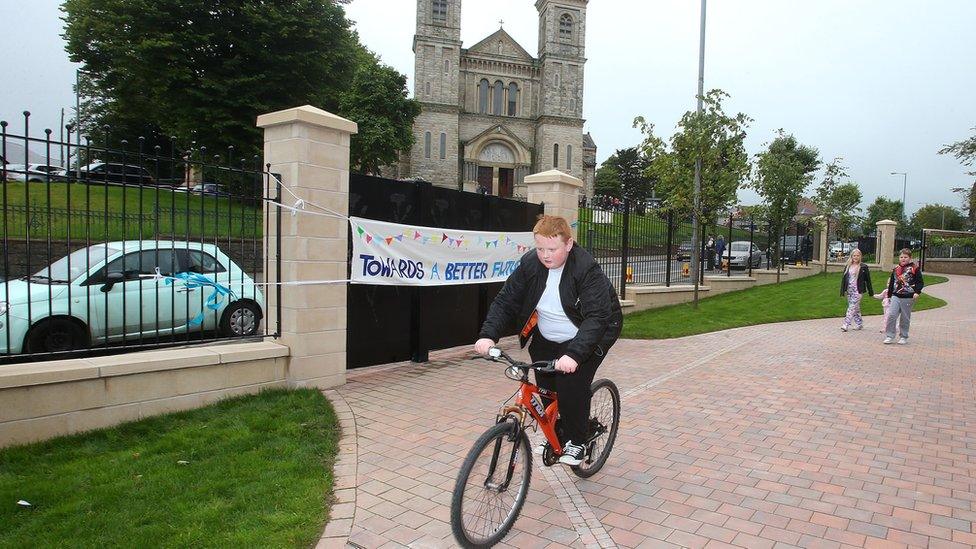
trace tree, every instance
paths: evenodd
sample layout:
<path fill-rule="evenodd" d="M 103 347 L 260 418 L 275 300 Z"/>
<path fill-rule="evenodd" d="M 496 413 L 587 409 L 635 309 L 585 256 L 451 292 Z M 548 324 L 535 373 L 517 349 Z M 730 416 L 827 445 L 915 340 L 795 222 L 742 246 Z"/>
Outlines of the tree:
<path fill-rule="evenodd" d="M 966 139 L 943 147 L 938 154 L 950 154 L 954 156 L 965 166 L 972 166 L 976 161 L 976 135 Z M 976 229 L 976 182 L 970 187 L 953 188 L 951 191 L 961 193 L 963 197 L 964 208 L 968 211 L 968 219 L 970 227 Z M 968 175 L 976 176 L 976 171 L 967 172 Z M 976 132 L 976 127 L 972 129 Z"/>
<path fill-rule="evenodd" d="M 814 196 L 812 200 L 817 208 L 819 214 L 831 222 L 837 221 L 839 226 L 839 218 L 840 208 L 836 201 L 837 197 L 835 193 L 840 184 L 839 179 L 847 176 L 846 168 L 843 164 L 842 159 L 838 157 L 827 164 L 824 169 L 824 173 L 820 183 L 817 187 Z M 829 228 L 825 226 L 825 231 Z M 833 227 L 836 231 L 836 226 Z"/>
<path fill-rule="evenodd" d="M 853 237 L 853 231 L 858 222 L 861 218 L 860 214 L 861 210 L 860 205 L 863 197 L 858 185 L 853 182 L 849 182 L 836 187 L 833 194 L 833 201 L 837 209 L 837 217 L 839 224 L 838 229 L 838 233 L 842 238 L 849 239 Z"/>
<path fill-rule="evenodd" d="M 410 149 L 414 141 L 412 126 L 414 120 L 421 110 L 418 102 L 407 97 L 406 77 L 391 67 L 381 63 L 372 53 L 359 66 L 349 88 L 342 95 L 339 106 L 339 114 L 358 123 L 358 132 L 351 140 L 351 165 L 353 169 L 366 173 L 378 173 L 381 166 L 394 164 L 397 160 L 397 152 Z"/>
<path fill-rule="evenodd" d="M 646 172 L 649 163 L 638 147 L 631 147 L 624 149 L 617 150 L 615 154 L 616 162 L 614 168 L 619 177 L 622 196 L 633 200 L 642 201 L 650 197 L 652 189 L 651 179 Z"/>
<path fill-rule="evenodd" d="M 817 149 L 800 144 L 792 135 L 787 135 L 780 129 L 777 137 L 769 144 L 766 150 L 756 155 L 756 176 L 751 185 L 763 199 L 768 211 L 768 217 L 775 237 L 774 244 L 774 256 L 779 266 L 781 235 L 785 227 L 795 216 L 799 199 L 812 181 L 813 174 L 820 166 L 819 153 Z"/>
<path fill-rule="evenodd" d="M 899 200 L 894 200 L 879 196 L 867 209 L 867 215 L 864 222 L 866 231 L 872 231 L 876 230 L 877 222 L 884 219 L 888 219 L 896 222 L 900 228 L 904 228 L 908 226 L 905 218 L 904 219 L 902 202 Z"/>
<path fill-rule="evenodd" d="M 168 142 L 173 135 L 182 146 L 205 145 L 214 153 L 224 153 L 224 147 L 233 146 L 235 158 L 248 157 L 261 152 L 262 134 L 253 124 L 258 114 L 306 104 L 342 114 L 342 105 L 357 115 L 372 107 L 373 116 L 367 120 L 354 120 L 362 126 L 354 141 L 354 162 L 366 170 L 395 156 L 396 151 L 409 146 L 402 133 L 411 131 L 414 110 L 402 96 L 405 81 L 395 77 L 361 46 L 339 0 L 297 0 L 280 3 L 261 0 L 64 0 L 66 49 L 71 60 L 82 64 L 98 92 L 92 103 L 96 124 L 110 126 L 111 142 L 145 136 L 149 145 Z M 106 144 L 109 136 L 87 129 L 96 143 Z"/>
<path fill-rule="evenodd" d="M 694 192 L 693 183 L 696 160 L 700 154 L 702 159 L 701 182 L 701 200 L 698 212 L 699 218 L 706 222 L 718 212 L 735 203 L 739 186 L 751 170 L 744 144 L 746 129 L 752 119 L 741 113 L 730 117 L 722 109 L 722 101 L 729 96 L 717 88 L 708 92 L 703 99 L 703 112 L 700 117 L 695 110 L 686 112 L 677 125 L 678 130 L 671 138 L 668 144 L 653 134 L 654 125 L 639 117 L 635 119 L 634 126 L 639 128 L 644 136 L 642 145 L 644 156 L 649 159 L 648 176 L 657 181 L 658 196 L 663 197 L 663 206 L 682 216 L 690 215 L 694 209 Z"/>
<path fill-rule="evenodd" d="M 615 166 L 616 162 L 615 153 L 607 159 L 595 173 L 594 188 L 595 195 L 600 195 L 618 198 L 622 197 L 622 191 L 620 177 Z"/>
<path fill-rule="evenodd" d="M 923 229 L 932 229 L 961 230 L 965 228 L 966 220 L 958 209 L 950 206 L 939 204 L 927 204 L 923 206 L 912 215 L 910 225 L 913 234 L 920 234 Z"/>

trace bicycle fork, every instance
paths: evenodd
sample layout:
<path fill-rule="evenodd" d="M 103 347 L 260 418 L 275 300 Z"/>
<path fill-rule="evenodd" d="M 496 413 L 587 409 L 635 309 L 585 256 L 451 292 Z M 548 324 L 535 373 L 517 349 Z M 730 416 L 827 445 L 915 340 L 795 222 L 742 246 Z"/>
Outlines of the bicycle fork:
<path fill-rule="evenodd" d="M 511 421 L 515 429 L 511 438 L 513 445 L 510 453 L 503 483 L 493 482 L 501 453 L 502 437 L 496 440 L 488 472 L 484 484 L 487 489 L 501 492 L 506 491 L 513 477 L 520 446 L 520 440 L 524 435 L 524 425 L 525 411 L 514 406 L 503 408 L 504 415 L 499 415 L 497 423 Z M 518 414 L 518 419 L 511 414 Z"/>

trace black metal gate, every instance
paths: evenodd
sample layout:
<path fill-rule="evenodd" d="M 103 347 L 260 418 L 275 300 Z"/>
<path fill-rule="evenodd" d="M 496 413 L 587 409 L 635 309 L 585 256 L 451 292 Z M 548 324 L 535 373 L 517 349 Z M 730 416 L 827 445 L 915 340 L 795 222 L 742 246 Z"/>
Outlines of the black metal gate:
<path fill-rule="evenodd" d="M 501 288 L 501 283 L 457 286 L 420 287 L 349 285 L 347 292 L 347 366 L 351 368 L 407 360 L 426 361 L 429 350 L 443 349 L 474 342 L 492 300 Z M 538 215 L 543 213 L 543 206 L 514 200 L 438 187 L 426 182 L 402 181 L 350 174 L 349 215 L 388 222 L 460 230 L 501 231 L 531 231 Z"/>

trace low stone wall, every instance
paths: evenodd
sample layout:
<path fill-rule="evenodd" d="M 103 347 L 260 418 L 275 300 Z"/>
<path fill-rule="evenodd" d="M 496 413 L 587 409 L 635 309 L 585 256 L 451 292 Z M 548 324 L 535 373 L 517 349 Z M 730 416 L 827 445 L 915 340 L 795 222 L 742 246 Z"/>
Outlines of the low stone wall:
<path fill-rule="evenodd" d="M 759 270 L 753 270 L 752 278 L 755 278 L 757 285 L 773 284 L 777 282 L 777 271 L 774 269 L 761 269 Z M 781 283 L 790 279 L 790 273 L 788 269 L 781 269 L 779 273 L 779 280 Z"/>
<path fill-rule="evenodd" d="M 819 274 L 821 270 L 809 265 L 805 266 L 787 266 L 790 273 L 790 279 L 804 278 L 815 274 Z"/>
<path fill-rule="evenodd" d="M 626 312 L 635 312 L 693 301 L 694 289 L 692 285 L 681 285 L 672 287 L 656 286 L 631 286 L 627 288 L 627 297 L 634 301 L 634 306 Z M 710 290 L 710 286 L 699 286 L 699 298 L 708 297 Z"/>
<path fill-rule="evenodd" d="M 963 275 L 976 276 L 976 260 L 969 258 L 925 258 L 924 267 L 925 272 L 942 274 Z"/>
<path fill-rule="evenodd" d="M 716 276 L 705 276 L 705 283 L 710 289 L 709 297 L 725 293 L 747 289 L 756 285 L 756 279 L 751 277 L 736 276 L 730 277 L 718 275 Z"/>
<path fill-rule="evenodd" d="M 231 396 L 254 393 L 266 388 L 288 385 L 288 347 L 266 341 L 170 349 L 112 356 L 0 366 L 0 447 L 36 441 L 110 426 L 159 414 L 201 407 Z"/>

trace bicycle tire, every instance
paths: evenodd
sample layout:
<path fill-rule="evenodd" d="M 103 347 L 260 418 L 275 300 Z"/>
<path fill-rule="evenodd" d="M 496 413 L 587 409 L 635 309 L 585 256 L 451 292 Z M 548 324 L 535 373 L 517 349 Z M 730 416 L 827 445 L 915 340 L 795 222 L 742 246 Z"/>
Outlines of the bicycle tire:
<path fill-rule="evenodd" d="M 507 535 L 517 519 L 525 502 L 531 480 L 532 466 L 532 456 L 527 436 L 519 428 L 517 424 L 511 421 L 503 421 L 495 425 L 482 434 L 469 451 L 461 467 L 455 485 L 451 505 L 451 527 L 456 540 L 464 548 L 482 548 L 494 546 Z M 503 521 L 493 529 L 491 533 L 483 536 L 474 536 L 465 525 L 464 498 L 470 476 L 483 452 L 498 440 L 510 440 L 513 436 L 518 438 L 512 442 L 520 447 L 515 459 L 523 459 L 523 474 L 512 505 Z M 506 454 L 506 449 L 512 448 L 501 443 L 502 448 L 499 452 L 499 469 L 505 471 L 500 465 L 507 462 L 511 454 Z M 494 450 L 489 450 L 489 460 Z"/>
<path fill-rule="evenodd" d="M 606 443 L 601 448 L 597 456 L 589 456 L 590 461 L 588 465 L 572 466 L 573 473 L 582 478 L 588 478 L 597 473 L 603 466 L 607 460 L 612 449 L 618 431 L 621 405 L 619 390 L 613 382 L 607 379 L 601 379 L 594 382 L 591 386 L 591 393 L 593 397 L 597 397 L 600 391 L 606 391 L 610 400 L 612 424 L 607 426 Z M 598 406 L 605 406 L 605 403 L 600 402 L 595 398 L 591 398 L 591 421 L 600 419 L 594 415 L 605 415 L 605 410 L 594 410 Z"/>

